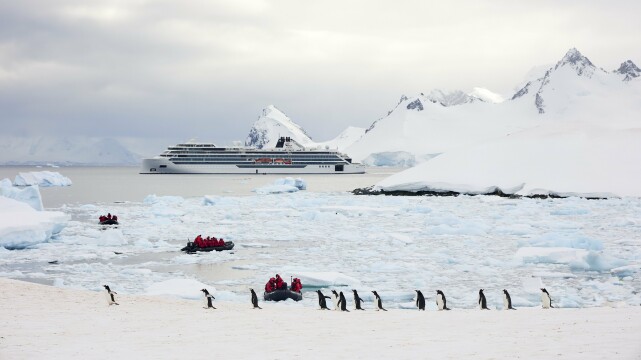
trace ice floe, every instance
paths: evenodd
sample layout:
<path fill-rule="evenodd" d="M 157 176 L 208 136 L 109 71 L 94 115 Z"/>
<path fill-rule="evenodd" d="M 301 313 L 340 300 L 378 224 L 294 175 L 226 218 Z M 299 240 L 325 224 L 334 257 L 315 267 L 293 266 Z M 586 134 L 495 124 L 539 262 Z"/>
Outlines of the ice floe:
<path fill-rule="evenodd" d="M 15 178 L 14 185 L 19 186 L 38 185 L 43 187 L 60 186 L 68 186 L 72 185 L 72 181 L 67 177 L 64 176 L 57 172 L 45 171 L 41 171 L 39 172 L 20 172 Z"/>

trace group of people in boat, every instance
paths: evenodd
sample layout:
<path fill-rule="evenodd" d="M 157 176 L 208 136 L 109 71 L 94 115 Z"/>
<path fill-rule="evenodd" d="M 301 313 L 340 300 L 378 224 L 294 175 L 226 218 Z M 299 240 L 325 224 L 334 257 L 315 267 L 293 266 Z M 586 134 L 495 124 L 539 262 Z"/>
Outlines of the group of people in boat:
<path fill-rule="evenodd" d="M 270 292 L 278 290 L 287 290 L 287 283 L 281 278 L 279 274 L 276 274 L 275 277 L 270 278 L 268 282 L 266 283 L 265 288 L 265 292 L 269 293 Z M 303 287 L 301 280 L 298 278 L 293 278 L 290 288 L 290 290 L 300 293 Z"/>
<path fill-rule="evenodd" d="M 212 237 L 208 236 L 204 239 L 200 234 L 195 238 L 194 243 L 195 245 L 200 248 L 214 247 L 225 246 L 225 243 L 223 238 L 217 239 L 217 238 L 212 236 Z"/>
<path fill-rule="evenodd" d="M 101 223 L 108 220 L 117 221 L 118 221 L 118 217 L 115 214 L 113 215 L 109 213 L 105 216 L 106 215 L 100 215 L 99 218 L 99 222 L 101 222 Z"/>

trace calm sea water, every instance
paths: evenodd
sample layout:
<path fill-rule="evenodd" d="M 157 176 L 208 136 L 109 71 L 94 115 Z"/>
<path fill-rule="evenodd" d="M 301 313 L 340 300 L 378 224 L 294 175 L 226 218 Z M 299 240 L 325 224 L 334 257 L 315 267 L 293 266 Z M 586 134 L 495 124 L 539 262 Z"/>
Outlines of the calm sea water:
<path fill-rule="evenodd" d="M 40 188 L 45 208 L 57 208 L 65 204 L 86 204 L 129 201 L 140 202 L 149 194 L 194 197 L 206 195 L 219 195 L 242 196 L 254 194 L 252 190 L 271 183 L 284 175 L 181 175 L 177 174 L 151 175 L 138 174 L 139 167 L 62 167 L 58 168 L 40 167 L 20 167 L 6 166 L 0 168 L 0 179 L 7 178 L 13 181 L 20 172 L 43 171 L 55 171 L 71 179 L 74 185 L 67 187 Z M 291 175 L 305 179 L 308 192 L 331 192 L 350 191 L 354 189 L 373 185 L 388 176 L 401 170 L 397 168 L 369 168 L 366 174 L 314 175 Z"/>

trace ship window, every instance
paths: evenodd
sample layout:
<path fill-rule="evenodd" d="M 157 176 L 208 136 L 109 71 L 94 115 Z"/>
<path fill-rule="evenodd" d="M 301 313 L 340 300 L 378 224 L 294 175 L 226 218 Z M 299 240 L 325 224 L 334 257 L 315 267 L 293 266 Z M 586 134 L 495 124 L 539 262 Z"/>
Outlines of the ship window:
<path fill-rule="evenodd" d="M 160 165 L 159 168 L 165 168 L 168 166 L 166 165 Z"/>

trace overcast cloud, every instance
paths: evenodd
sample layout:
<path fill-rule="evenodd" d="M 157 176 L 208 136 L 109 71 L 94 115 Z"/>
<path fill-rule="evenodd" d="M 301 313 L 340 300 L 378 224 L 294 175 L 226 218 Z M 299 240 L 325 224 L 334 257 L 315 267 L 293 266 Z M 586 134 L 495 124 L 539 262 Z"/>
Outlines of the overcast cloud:
<path fill-rule="evenodd" d="M 191 138 L 223 144 L 244 139 L 263 107 L 272 103 L 305 128 L 311 137 L 320 141 L 332 138 L 349 125 L 365 127 L 388 112 L 402 94 L 412 95 L 436 88 L 470 90 L 478 85 L 509 96 L 532 67 L 558 61 L 570 47 L 576 47 L 596 65 L 611 71 L 628 58 L 640 64 L 641 3 L 637 1 L 381 1 L 231 0 L 227 1 L 77 0 L 0 0 L 0 121 L 4 135 L 28 136 L 46 134 L 125 137 L 174 138 L 176 142 Z"/>

